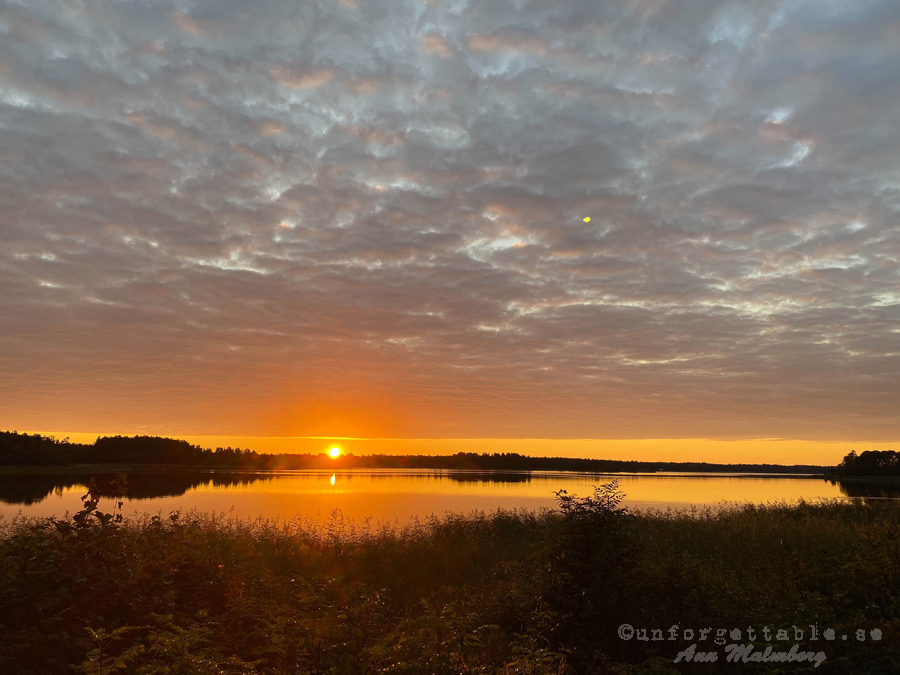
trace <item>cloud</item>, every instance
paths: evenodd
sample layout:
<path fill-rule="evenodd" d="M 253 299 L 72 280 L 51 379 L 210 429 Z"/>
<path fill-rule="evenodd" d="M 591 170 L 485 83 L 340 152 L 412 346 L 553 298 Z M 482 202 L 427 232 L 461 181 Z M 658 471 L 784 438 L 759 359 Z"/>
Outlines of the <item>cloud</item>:
<path fill-rule="evenodd" d="M 430 33 L 423 38 L 420 43 L 424 52 L 431 54 L 435 54 L 443 58 L 452 58 L 454 54 L 453 50 L 443 38 L 438 33 Z"/>
<path fill-rule="evenodd" d="M 7 404 L 1 422 L 9 427 L 168 433 L 305 433 L 537 437 L 786 437 L 832 439 L 896 439 L 900 433 L 898 311 L 898 90 L 896 38 L 900 14 L 893 3 L 832 3 L 829 13 L 782 1 L 746 6 L 711 1 L 692 8 L 673 2 L 460 5 L 456 3 L 308 3 L 292 9 L 279 2 L 111 5 L 90 0 L 66 9 L 39 0 L 0 4 L 0 391 Z"/>
<path fill-rule="evenodd" d="M 271 71 L 271 76 L 274 81 L 283 86 L 295 89 L 314 89 L 331 80 L 334 74 L 330 69 L 322 68 L 305 71 L 299 71 L 283 66 L 278 66 Z"/>
<path fill-rule="evenodd" d="M 505 50 L 519 51 L 536 56 L 543 56 L 547 54 L 547 47 L 539 37 L 521 34 L 495 33 L 490 35 L 478 34 L 469 36 L 467 42 L 470 49 L 487 52 Z"/>

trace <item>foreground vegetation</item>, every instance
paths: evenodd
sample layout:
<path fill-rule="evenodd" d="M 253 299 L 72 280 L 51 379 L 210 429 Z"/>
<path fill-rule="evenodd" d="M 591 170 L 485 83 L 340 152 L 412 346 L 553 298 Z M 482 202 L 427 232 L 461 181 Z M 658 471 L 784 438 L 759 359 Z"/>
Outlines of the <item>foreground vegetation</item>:
<path fill-rule="evenodd" d="M 0 672 L 7 673 L 381 673 L 599 673 L 755 672 L 887 673 L 900 664 L 900 512 L 892 503 L 837 503 L 729 507 L 692 513 L 628 514 L 620 505 L 621 495 L 611 483 L 584 500 L 560 492 L 558 510 L 537 513 L 504 511 L 425 520 L 400 529 L 377 529 L 344 523 L 337 513 L 321 528 L 304 522 L 247 522 L 195 513 L 128 520 L 101 508 L 97 489 L 86 495 L 84 509 L 70 518 L 8 522 L 0 532 Z M 689 642 L 622 640 L 616 630 L 625 622 L 637 628 L 802 627 L 814 624 L 852 639 L 802 644 L 828 656 L 818 669 L 808 663 L 742 664 L 720 663 L 672 663 Z M 855 641 L 857 629 L 884 631 L 881 641 Z"/>

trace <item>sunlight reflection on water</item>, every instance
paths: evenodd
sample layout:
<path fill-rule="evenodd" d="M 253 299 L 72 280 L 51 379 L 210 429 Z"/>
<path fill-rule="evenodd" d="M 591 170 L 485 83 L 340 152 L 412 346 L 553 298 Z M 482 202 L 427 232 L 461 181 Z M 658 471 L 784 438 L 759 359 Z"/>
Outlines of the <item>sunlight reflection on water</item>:
<path fill-rule="evenodd" d="M 175 510 L 231 511 L 240 518 L 324 518 L 336 508 L 356 523 L 364 520 L 398 522 L 448 512 L 466 513 L 474 510 L 555 507 L 555 492 L 562 489 L 579 496 L 589 496 L 595 486 L 618 478 L 620 489 L 628 495 L 624 504 L 630 508 L 677 508 L 713 506 L 724 501 L 761 503 L 843 497 L 840 486 L 818 478 L 709 474 L 588 474 L 557 472 L 482 472 L 384 469 L 334 472 L 312 471 L 243 473 L 211 472 L 172 475 L 129 475 L 130 492 L 124 507 L 124 513 L 168 513 Z M 7 519 L 19 514 L 43 517 L 78 511 L 88 475 L 74 477 L 44 476 L 2 476 L 0 480 L 0 515 Z"/>

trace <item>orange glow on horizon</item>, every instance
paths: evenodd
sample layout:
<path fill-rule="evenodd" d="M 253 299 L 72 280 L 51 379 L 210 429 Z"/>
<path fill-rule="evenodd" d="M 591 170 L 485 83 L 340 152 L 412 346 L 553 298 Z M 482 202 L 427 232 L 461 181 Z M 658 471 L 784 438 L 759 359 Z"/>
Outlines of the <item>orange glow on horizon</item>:
<path fill-rule="evenodd" d="M 170 434 L 156 432 L 151 435 L 161 435 L 184 440 L 204 448 L 231 447 L 249 448 L 261 453 L 284 454 L 320 454 L 324 441 L 333 444 L 324 446 L 359 455 L 383 454 L 390 455 L 448 455 L 460 452 L 493 453 L 518 453 L 531 456 L 575 457 L 620 460 L 731 463 L 807 464 L 834 466 L 851 450 L 900 450 L 900 440 L 884 441 L 862 439 L 854 441 L 823 441 L 796 439 L 559 439 L 461 438 L 358 438 L 331 436 L 303 437 L 275 436 L 197 435 Z M 145 431 L 119 430 L 95 433 L 29 430 L 25 433 L 36 433 L 61 439 L 69 437 L 72 442 L 91 444 L 100 435 L 141 435 Z"/>

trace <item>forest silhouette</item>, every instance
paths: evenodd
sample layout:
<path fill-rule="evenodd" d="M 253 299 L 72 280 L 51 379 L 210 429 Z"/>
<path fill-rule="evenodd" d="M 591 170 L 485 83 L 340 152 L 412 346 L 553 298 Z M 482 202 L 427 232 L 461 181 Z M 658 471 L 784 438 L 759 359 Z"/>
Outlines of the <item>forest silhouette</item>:
<path fill-rule="evenodd" d="M 47 436 L 6 431 L 0 433 L 0 466 L 69 466 L 79 464 L 128 464 L 157 465 L 166 464 L 196 467 L 264 470 L 396 468 L 403 469 L 449 469 L 499 471 L 505 470 L 609 472 L 714 472 L 824 474 L 826 467 L 817 465 L 737 464 L 699 462 L 665 462 L 553 457 L 535 457 L 514 453 L 459 453 L 452 455 L 362 455 L 344 454 L 334 459 L 325 454 L 268 454 L 240 448 L 203 448 L 183 440 L 152 436 L 101 436 L 92 444 L 73 443 Z"/>

